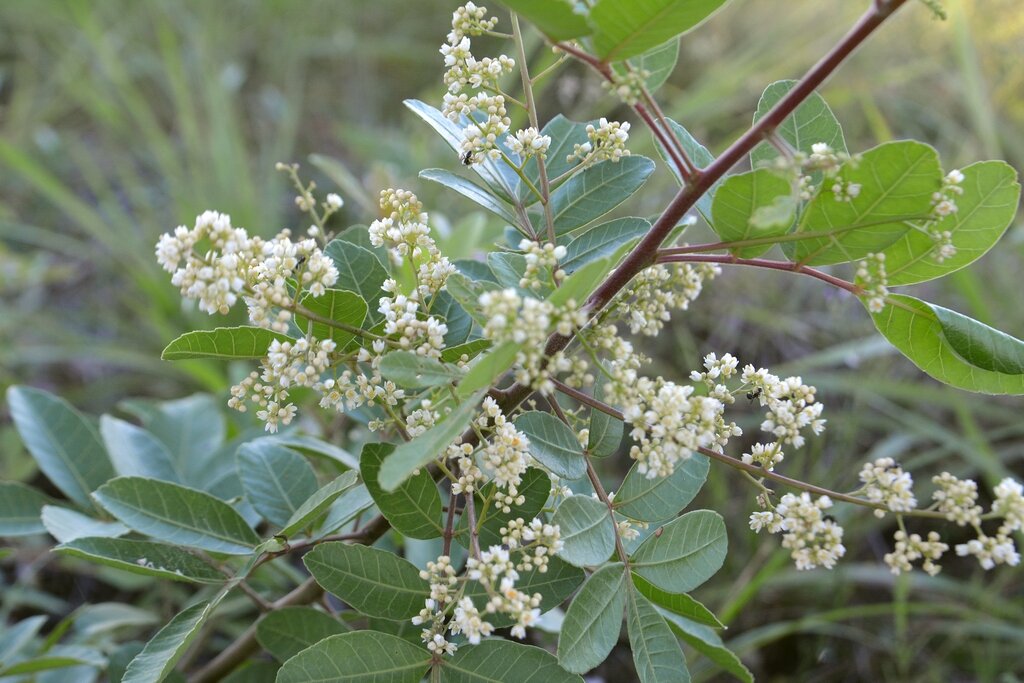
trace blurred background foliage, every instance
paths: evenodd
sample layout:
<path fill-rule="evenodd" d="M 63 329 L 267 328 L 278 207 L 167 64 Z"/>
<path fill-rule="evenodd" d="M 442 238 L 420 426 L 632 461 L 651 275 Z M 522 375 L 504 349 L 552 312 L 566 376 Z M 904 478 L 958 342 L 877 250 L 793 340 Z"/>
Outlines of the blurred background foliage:
<path fill-rule="evenodd" d="M 299 161 L 324 190 L 338 187 L 348 202 L 336 225 L 372 221 L 379 189 L 408 186 L 423 198 L 446 245 L 461 257 L 498 239 L 502 228 L 462 199 L 415 177 L 424 166 L 457 167 L 457 159 L 400 104 L 408 96 L 436 102 L 442 94 L 439 48 L 456 2 L 447 0 L 179 1 L 4 0 L 0 10 L 0 385 L 27 383 L 56 391 L 90 413 L 106 411 L 126 397 L 172 398 L 201 390 L 224 394 L 233 369 L 206 363 L 162 364 L 158 353 L 168 341 L 186 330 L 212 327 L 214 321 L 184 305 L 152 257 L 156 236 L 208 208 L 229 212 L 236 223 L 265 236 L 287 227 L 304 231 L 285 177 L 273 170 L 276 161 Z M 985 574 L 954 558 L 937 579 L 918 574 L 894 579 L 880 562 L 894 531 L 888 523 L 844 509 L 838 513 L 847 529 L 848 555 L 837 572 L 796 573 L 775 541 L 744 531 L 755 491 L 732 472 L 715 469 L 698 502 L 730 517 L 731 551 L 726 568 L 697 594 L 731 626 L 724 636 L 762 680 L 1019 680 L 1024 674 L 1024 584 L 1018 569 Z M 942 469 L 993 484 L 1010 473 L 1024 476 L 1024 411 L 1020 400 L 973 396 L 942 386 L 922 376 L 878 337 L 858 302 L 781 274 L 730 270 L 652 345 L 657 373 L 682 377 L 711 349 L 802 376 L 821 390 L 831 429 L 801 454 L 787 454 L 785 472 L 841 490 L 855 489 L 858 466 L 869 458 L 893 455 L 914 473 L 926 500 L 930 474 Z M 1024 15 L 1019 0 L 948 0 L 949 22 L 935 21 L 921 4 L 909 5 L 822 90 L 843 123 L 851 151 L 907 136 L 935 144 L 949 168 L 993 157 L 1024 169 Z M 866 2 L 759 2 L 736 0 L 682 42 L 680 64 L 659 95 L 667 112 L 717 152 L 747 125 L 760 93 L 771 80 L 797 77 L 847 29 Z M 1021 276 L 1024 236 L 1019 220 L 996 250 L 969 271 L 918 288 L 925 297 L 1024 337 Z M 625 113 L 582 68 L 572 65 L 544 83 L 542 112 L 584 119 Z M 1 478 L 32 480 L 36 475 L 9 428 L 0 433 Z M 629 210 L 638 215 L 655 214 L 674 190 L 668 173 L 659 173 Z M 624 649 L 602 667 L 606 680 L 627 681 L 633 669 Z M 711 662 L 697 658 L 692 666 L 697 681 L 721 677 Z M 635 123 L 633 151 L 654 156 L 648 135 Z M 541 64 L 553 58 L 534 36 L 534 58 Z M 89 599 L 79 586 L 73 600 Z M 746 428 L 760 420 L 751 410 Z"/>

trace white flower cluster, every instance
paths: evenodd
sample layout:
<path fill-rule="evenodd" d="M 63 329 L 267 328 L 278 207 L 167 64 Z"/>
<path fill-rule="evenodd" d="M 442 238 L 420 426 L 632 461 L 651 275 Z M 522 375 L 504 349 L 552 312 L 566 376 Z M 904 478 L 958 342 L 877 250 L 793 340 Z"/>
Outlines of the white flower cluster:
<path fill-rule="evenodd" d="M 664 265 L 654 265 L 640 272 L 623 291 L 616 303 L 617 311 L 625 317 L 633 334 L 640 333 L 649 336 L 656 336 L 670 319 L 672 310 L 687 310 L 691 302 L 698 298 L 703 289 L 704 282 L 722 273 L 718 265 L 712 264 L 675 264 L 671 267 Z"/>
<path fill-rule="evenodd" d="M 478 428 L 490 431 L 491 435 L 480 448 L 480 461 L 485 472 L 491 476 L 499 489 L 505 489 L 508 496 L 519 497 L 517 487 L 521 484 L 522 476 L 532 461 L 532 457 L 529 452 L 529 439 L 518 430 L 512 422 L 508 421 L 495 400 L 487 396 L 483 402 L 483 411 L 476 421 Z"/>
<path fill-rule="evenodd" d="M 954 256 L 957 250 L 952 242 L 952 231 L 942 229 L 941 220 L 958 212 L 957 197 L 963 193 L 962 183 L 965 177 L 961 171 L 954 169 L 945 176 L 940 190 L 935 192 L 932 197 L 932 214 L 929 220 L 925 223 L 924 227 L 935 242 L 935 247 L 932 252 L 932 257 L 940 263 Z"/>
<path fill-rule="evenodd" d="M 643 91 L 647 80 L 651 75 L 651 71 L 644 69 L 630 69 L 623 73 L 615 73 L 612 80 L 602 81 L 602 87 L 618 97 L 621 101 L 630 106 L 637 104 L 643 96 Z"/>
<path fill-rule="evenodd" d="M 551 137 L 540 133 L 536 128 L 531 127 L 518 130 L 514 136 L 509 136 L 505 143 L 507 147 L 523 161 L 534 156 L 544 159 L 551 143 Z"/>
<path fill-rule="evenodd" d="M 917 501 L 913 492 L 913 481 L 911 475 L 903 470 L 892 458 L 884 457 L 864 465 L 859 475 L 860 480 L 864 485 L 861 490 L 866 499 L 874 503 L 882 505 L 894 512 L 905 512 L 917 508 Z M 885 511 L 877 508 L 873 513 L 878 517 L 884 517 Z"/>
<path fill-rule="evenodd" d="M 931 496 L 937 504 L 937 510 L 945 514 L 948 520 L 954 522 L 959 526 L 971 525 L 976 527 L 981 524 L 982 507 L 977 505 L 978 491 L 977 483 L 972 480 L 961 480 L 946 471 L 932 478 L 932 482 L 939 487 Z"/>
<path fill-rule="evenodd" d="M 384 315 L 384 334 L 398 338 L 397 342 L 402 349 L 412 351 L 419 355 L 438 359 L 444 348 L 444 336 L 448 330 L 447 325 L 434 316 L 421 316 L 421 304 L 418 290 L 411 295 L 398 294 L 398 285 L 394 279 L 387 279 L 381 289 L 393 296 L 380 297 L 378 310 Z"/>
<path fill-rule="evenodd" d="M 992 515 L 1003 520 L 994 537 L 986 535 L 979 526 L 975 526 L 978 538 L 956 546 L 956 553 L 960 556 L 975 556 L 984 569 L 990 569 L 999 564 L 1014 566 L 1020 564 L 1020 557 L 1011 534 L 1024 530 L 1024 486 L 1011 478 L 1005 478 L 994 489 L 995 498 L 992 504 Z"/>
<path fill-rule="evenodd" d="M 519 247 L 524 253 L 526 264 L 524 275 L 520 282 L 520 287 L 538 290 L 545 286 L 550 286 L 564 277 L 564 272 L 557 269 L 559 261 L 565 258 L 567 253 L 565 246 L 561 245 L 556 246 L 548 242 L 541 243 L 528 239 L 523 239 L 520 243 Z"/>
<path fill-rule="evenodd" d="M 620 161 L 623 157 L 631 155 L 626 147 L 629 137 L 630 124 L 626 122 L 609 121 L 602 117 L 596 127 L 592 124 L 588 124 L 586 128 L 588 142 L 574 145 L 573 153 L 567 156 L 567 161 L 572 162 L 577 160 L 584 164 L 592 163 L 603 160 Z"/>
<path fill-rule="evenodd" d="M 694 387 L 681 385 L 659 379 L 640 378 L 631 401 L 623 404 L 623 420 L 632 426 L 631 436 L 636 443 L 631 448 L 629 456 L 638 462 L 638 472 L 651 479 L 671 475 L 677 463 L 688 459 L 700 448 L 719 448 L 722 440 L 724 403 L 716 398 L 694 395 Z M 728 434 L 735 434 L 739 429 L 730 425 Z"/>
<path fill-rule="evenodd" d="M 246 400 L 257 406 L 257 417 L 265 422 L 265 430 L 276 433 L 279 425 L 289 425 L 298 410 L 294 404 L 286 403 L 291 387 L 309 387 L 322 392 L 324 386 L 320 377 L 332 364 L 332 353 L 337 349 L 334 341 L 301 338 L 293 342 L 274 340 L 269 347 L 267 355 L 262 361 L 262 374 L 253 372 L 230 390 L 229 407 L 244 413 L 247 409 Z"/>
<path fill-rule="evenodd" d="M 528 525 L 522 518 L 516 518 L 500 529 L 504 545 L 513 551 L 518 550 L 522 551 L 519 563 L 516 566 L 517 571 L 531 571 L 535 569 L 542 574 L 547 572 L 550 557 L 559 552 L 563 547 L 559 526 L 545 523 L 535 517 Z"/>
<path fill-rule="evenodd" d="M 784 454 L 780 446 L 777 442 L 768 444 L 756 443 L 751 449 L 750 453 L 744 453 L 740 459 L 747 464 L 754 464 L 768 471 L 773 471 L 775 466 L 782 462 L 784 458 Z"/>
<path fill-rule="evenodd" d="M 823 407 L 815 398 L 816 391 L 815 387 L 803 384 L 801 377 L 789 377 L 782 379 L 762 368 L 757 369 L 748 364 L 744 368 L 740 377 L 752 400 L 758 400 L 761 406 L 768 410 L 761 425 L 761 429 L 774 435 L 780 444 L 790 444 L 799 449 L 806 442 L 801 430 L 808 429 L 816 435 L 824 431 L 825 420 L 820 418 Z"/>
<path fill-rule="evenodd" d="M 440 48 L 447 70 L 443 78 L 448 90 L 444 97 L 443 115 L 456 122 L 462 114 L 474 120 L 465 128 L 462 146 L 464 163 L 480 163 L 484 158 L 499 159 L 502 155 L 497 141 L 508 132 L 511 122 L 505 108 L 505 98 L 497 93 L 499 77 L 515 69 L 515 60 L 505 55 L 477 59 L 471 52 L 470 36 L 492 31 L 498 19 L 486 17 L 487 8 L 468 3 L 454 11 L 451 31 L 447 37 L 448 42 Z M 534 129 L 533 136 L 523 130 L 515 139 L 520 146 L 534 154 L 543 154 L 547 146 Z M 466 93 L 467 89 L 477 91 L 473 94 Z"/>
<path fill-rule="evenodd" d="M 549 301 L 520 296 L 516 289 L 509 289 L 486 292 L 480 296 L 479 301 L 483 314 L 487 320 L 483 330 L 484 336 L 498 344 L 513 342 L 522 345 L 517 354 L 515 375 L 518 382 L 529 385 L 544 394 L 549 395 L 554 391 L 553 377 L 558 373 L 573 370 L 573 364 L 566 354 L 560 352 L 549 358 L 545 353 L 545 343 L 550 333 L 555 332 L 567 336 L 587 322 L 585 313 L 577 309 L 576 302 L 570 299 L 565 306 L 557 307 Z"/>
<path fill-rule="evenodd" d="M 811 153 L 796 152 L 790 157 L 780 156 L 775 159 L 775 167 L 782 171 L 796 174 L 801 200 L 808 201 L 814 196 L 818 189 L 814 182 L 813 173 L 820 173 L 827 179 L 835 178 L 842 166 L 849 162 L 857 163 L 858 157 L 852 157 L 847 153 L 835 150 L 825 142 L 813 143 Z M 862 189 L 860 183 L 844 182 L 837 179 L 829 185 L 834 197 L 838 201 L 848 202 L 858 197 Z"/>
<path fill-rule="evenodd" d="M 799 495 L 787 494 L 783 496 L 778 506 L 772 511 L 756 512 L 751 515 L 750 526 L 756 533 L 765 528 L 771 533 L 784 532 L 782 545 L 789 550 L 798 570 L 807 570 L 819 566 L 831 569 L 845 553 L 842 527 L 823 512 L 832 507 L 832 500 L 824 495 L 815 500 L 806 492 Z"/>
<path fill-rule="evenodd" d="M 895 542 L 894 552 L 885 554 L 883 559 L 894 574 L 912 570 L 912 563 L 923 559 L 922 568 L 930 575 L 935 576 L 941 571 L 941 567 L 936 563 L 950 547 L 945 543 L 941 542 L 939 534 L 934 531 L 929 532 L 926 541 L 918 534 L 908 534 L 901 529 L 895 532 L 894 538 Z"/>
<path fill-rule="evenodd" d="M 296 281 L 314 296 L 319 296 L 336 282 L 338 274 L 333 262 L 323 254 L 313 238 L 292 242 L 289 231 L 285 230 L 269 241 L 249 236 L 245 229 L 232 227 L 230 216 L 208 210 L 198 217 L 192 230 L 180 225 L 173 233 L 163 234 L 156 246 L 157 260 L 164 269 L 172 274 L 172 282 L 185 298 L 197 300 L 200 310 L 212 314 L 226 314 L 242 294 L 248 305 L 252 323 L 286 332 L 292 312 L 279 308 L 291 304 L 295 295 L 287 289 L 289 280 Z"/>
<path fill-rule="evenodd" d="M 868 254 L 865 259 L 858 261 L 855 277 L 855 282 L 864 292 L 860 295 L 867 300 L 867 308 L 872 313 L 879 313 L 884 309 L 886 297 L 890 294 L 887 285 L 887 276 L 885 268 L 885 253 Z"/>

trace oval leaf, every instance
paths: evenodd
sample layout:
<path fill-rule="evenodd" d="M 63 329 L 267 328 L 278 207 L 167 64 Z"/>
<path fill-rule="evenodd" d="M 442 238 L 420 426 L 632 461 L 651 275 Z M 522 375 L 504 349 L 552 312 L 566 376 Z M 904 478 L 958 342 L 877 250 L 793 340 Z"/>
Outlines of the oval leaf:
<path fill-rule="evenodd" d="M 658 522 L 674 516 L 694 499 L 706 480 L 709 469 L 709 462 L 706 456 L 695 454 L 676 466 L 672 475 L 650 479 L 637 471 L 637 464 L 631 468 L 615 496 L 614 503 L 617 512 L 632 519 L 649 522 Z"/>
<path fill-rule="evenodd" d="M 176 615 L 171 621 L 158 631 L 129 664 L 121 683 L 159 683 L 173 670 L 174 666 L 198 634 L 203 624 L 213 610 L 214 605 L 204 601 L 191 606 Z"/>
<path fill-rule="evenodd" d="M 504 221 L 514 226 L 520 226 L 519 221 L 508 204 L 470 181 L 444 169 L 433 168 L 420 171 L 419 177 L 436 182 L 453 190 L 496 215 Z"/>
<path fill-rule="evenodd" d="M 642 156 L 627 156 L 616 162 L 608 160 L 597 163 L 572 176 L 551 194 L 551 205 L 556 235 L 562 235 L 588 224 L 610 211 L 627 199 L 643 184 L 654 169 L 654 162 Z"/>
<path fill-rule="evenodd" d="M 883 311 L 872 316 L 876 326 L 883 336 L 924 372 L 941 382 L 970 391 L 991 394 L 1024 394 L 1024 342 L 953 311 L 904 295 L 890 295 Z"/>
<path fill-rule="evenodd" d="M 60 543 L 66 543 L 79 538 L 90 537 L 101 537 L 116 538 L 129 533 L 129 528 L 118 522 L 108 522 L 97 520 L 72 510 L 58 506 L 46 505 L 42 510 L 41 519 L 48 532 Z"/>
<path fill-rule="evenodd" d="M 686 514 L 663 526 L 661 532 L 650 535 L 631 556 L 631 565 L 634 572 L 666 591 L 682 593 L 701 585 L 721 567 L 727 551 L 727 542 L 725 526 L 721 516 L 710 510 L 698 510 Z"/>
<path fill-rule="evenodd" d="M 685 618 L 659 608 L 659 611 L 668 623 L 673 632 L 685 642 L 743 683 L 754 683 L 754 677 L 735 654 L 725 646 L 720 637 L 711 627 L 695 623 Z"/>
<path fill-rule="evenodd" d="M 239 514 L 228 504 L 204 492 L 167 482 L 137 477 L 119 477 L 102 486 L 93 494 L 103 507 L 131 529 L 169 543 L 199 548 L 213 552 L 238 555 L 251 553 L 260 540 Z"/>
<path fill-rule="evenodd" d="M 302 651 L 287 661 L 280 670 L 277 677 L 277 683 L 309 683 L 313 681 L 331 681 L 335 683 L 368 683 L 385 680 L 389 683 L 420 683 L 430 663 L 430 654 L 426 649 L 396 636 L 374 631 L 359 631 L 331 636 Z"/>
<path fill-rule="evenodd" d="M 601 224 L 581 234 L 566 245 L 566 257 L 559 265 L 567 273 L 573 273 L 581 267 L 595 260 L 613 255 L 623 246 L 637 240 L 650 230 L 651 224 L 645 219 L 633 217 L 625 217 Z"/>
<path fill-rule="evenodd" d="M 589 18 L 595 29 L 593 40 L 597 56 L 604 62 L 620 61 L 646 52 L 673 37 L 691 30 L 706 19 L 723 4 L 726 0 L 598 0 L 591 10 Z"/>
<path fill-rule="evenodd" d="M 698 623 L 717 628 L 724 628 L 724 626 L 712 612 L 700 602 L 685 593 L 670 593 L 660 589 L 636 574 L 632 574 L 632 579 L 636 590 L 656 605 Z"/>
<path fill-rule="evenodd" d="M 563 549 L 557 554 L 570 563 L 577 566 L 597 566 L 606 561 L 615 549 L 615 541 L 616 529 L 607 506 L 602 502 L 587 496 L 578 495 L 567 498 L 559 504 L 553 516 L 552 523 L 560 526 Z"/>
<path fill-rule="evenodd" d="M 585 673 L 604 661 L 616 643 L 621 629 L 626 596 L 625 582 L 627 577 L 622 563 L 615 563 L 602 568 L 590 576 L 570 605 L 565 615 L 558 643 L 558 661 L 563 668 L 574 673 Z"/>
<path fill-rule="evenodd" d="M 389 353 L 381 359 L 379 369 L 384 377 L 393 381 L 400 387 L 409 388 L 421 388 L 438 386 L 448 384 L 459 379 L 461 375 L 457 369 L 449 367 L 438 361 L 410 351 L 398 350 Z"/>
<path fill-rule="evenodd" d="M 788 232 L 795 218 L 796 204 L 790 182 L 769 169 L 759 169 L 754 171 L 729 176 L 716 191 L 712 205 L 713 228 L 723 241 L 735 241 L 782 236 Z M 770 249 L 772 244 L 737 248 L 732 251 L 739 256 L 747 258 L 759 255 Z"/>
<path fill-rule="evenodd" d="M 8 537 L 21 536 L 44 533 L 46 529 L 42 522 L 41 517 L 43 507 L 53 502 L 45 495 L 32 487 L 16 482 L 5 482 L 0 482 L 0 537 Z"/>
<path fill-rule="evenodd" d="M 635 668 L 641 683 L 687 683 L 691 680 L 684 656 L 677 640 L 665 620 L 645 597 L 630 587 L 627 608 L 627 627 Z"/>
<path fill-rule="evenodd" d="M 237 467 L 247 501 L 265 518 L 276 526 L 284 526 L 306 500 L 316 492 L 318 485 L 315 473 L 306 459 L 293 451 L 269 439 L 258 439 L 241 445 L 236 456 Z"/>
<path fill-rule="evenodd" d="M 437 486 L 425 469 L 407 478 L 391 492 L 383 489 L 377 481 L 383 460 L 396 448 L 391 444 L 371 443 L 364 446 L 360 461 L 361 476 L 371 496 L 383 515 L 397 531 L 412 538 L 427 539 L 439 537 L 443 531 L 441 521 L 442 505 Z"/>
<path fill-rule="evenodd" d="M 225 582 L 225 576 L 190 553 L 175 547 L 158 543 L 117 538 L 79 538 L 56 547 L 55 552 L 74 556 L 133 573 L 178 581 L 216 584 Z"/>
<path fill-rule="evenodd" d="M 814 144 L 824 142 L 836 151 L 847 152 L 847 147 L 840 123 L 822 96 L 816 92 L 812 92 L 774 131 L 796 150 L 810 155 Z M 770 84 L 763 93 L 759 101 L 753 120 L 755 124 L 768 113 L 796 84 L 796 80 L 782 80 Z M 751 154 L 751 166 L 755 168 L 775 159 L 779 154 L 775 147 L 766 142 L 755 147 Z"/>
<path fill-rule="evenodd" d="M 94 506 L 90 493 L 116 475 L 98 434 L 91 424 L 67 402 L 47 392 L 33 388 L 16 386 L 8 388 L 7 399 L 12 419 L 25 446 L 36 461 L 40 469 L 55 486 L 71 500 L 87 509 Z"/>
<path fill-rule="evenodd" d="M 580 676 L 568 672 L 561 668 L 557 659 L 547 651 L 537 647 L 499 639 L 488 639 L 476 645 L 462 645 L 451 659 L 442 660 L 442 682 L 447 683 L 582 683 Z"/>
<path fill-rule="evenodd" d="M 586 464 L 579 441 L 573 430 L 551 414 L 538 411 L 526 411 L 516 418 L 515 426 L 529 438 L 529 449 L 534 458 L 557 476 L 567 479 L 578 479 L 586 475 Z"/>
<path fill-rule="evenodd" d="M 283 663 L 301 651 L 328 637 L 348 632 L 348 628 L 334 617 L 322 611 L 310 607 L 300 606 L 290 606 L 276 609 L 264 615 L 256 624 L 256 637 L 261 646 L 277 660 Z"/>
<path fill-rule="evenodd" d="M 348 471 L 338 477 L 333 481 L 317 490 L 297 508 L 278 534 L 287 538 L 314 524 L 347 491 L 355 485 L 357 478 L 355 471 Z M 362 500 L 364 496 L 360 495 L 356 500 Z M 344 522 L 336 521 L 337 526 Z"/>
<path fill-rule="evenodd" d="M 270 345 L 274 340 L 283 341 L 291 340 L 288 336 L 265 328 L 250 326 L 222 327 L 211 330 L 195 331 L 183 334 L 166 346 L 161 355 L 161 359 L 170 361 L 200 358 L 239 359 L 257 359 L 265 356 Z"/>
<path fill-rule="evenodd" d="M 360 328 L 366 318 L 368 305 L 358 293 L 336 289 L 327 289 L 323 295 L 316 297 L 307 292 L 301 296 L 299 303 L 304 307 L 321 318 L 336 322 L 350 328 Z M 344 347 L 357 336 L 353 332 L 331 326 L 323 322 L 309 321 L 299 313 L 294 318 L 301 329 L 306 330 L 308 325 L 313 336 L 320 340 L 331 339 L 335 341 L 339 349 Z"/>
<path fill-rule="evenodd" d="M 592 30 L 584 16 L 577 12 L 569 3 L 546 0 L 501 0 L 502 3 L 527 20 L 553 41 L 562 41 L 582 37 L 590 34 Z"/>
<path fill-rule="evenodd" d="M 122 476 L 141 476 L 182 484 L 182 477 L 167 447 L 151 433 L 140 427 L 108 415 L 102 415 L 100 421 L 100 432 L 110 458 L 118 474 Z"/>
<path fill-rule="evenodd" d="M 407 620 L 419 614 L 430 591 L 429 583 L 420 577 L 419 571 L 413 564 L 388 551 L 356 544 L 332 542 L 319 545 L 302 559 L 311 574 L 323 588 L 367 616 L 395 620 Z"/>

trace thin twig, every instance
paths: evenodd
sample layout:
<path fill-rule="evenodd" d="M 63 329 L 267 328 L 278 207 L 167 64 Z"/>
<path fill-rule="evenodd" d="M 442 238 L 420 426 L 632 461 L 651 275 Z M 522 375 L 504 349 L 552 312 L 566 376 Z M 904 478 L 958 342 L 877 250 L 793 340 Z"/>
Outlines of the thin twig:
<path fill-rule="evenodd" d="M 741 258 L 729 255 L 710 255 L 706 254 L 678 255 L 662 255 L 657 259 L 657 263 L 710 263 L 746 266 L 790 272 L 809 276 L 856 295 L 863 295 L 863 290 L 855 284 L 799 263 L 783 261 L 776 261 L 756 258 L 752 259 Z"/>

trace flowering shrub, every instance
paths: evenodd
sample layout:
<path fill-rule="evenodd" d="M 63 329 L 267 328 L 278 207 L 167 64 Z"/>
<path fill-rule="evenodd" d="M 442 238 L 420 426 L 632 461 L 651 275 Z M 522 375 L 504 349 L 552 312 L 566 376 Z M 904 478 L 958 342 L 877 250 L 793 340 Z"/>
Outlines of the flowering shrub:
<path fill-rule="evenodd" d="M 254 412 L 270 435 L 239 447 L 237 477 L 220 486 L 174 461 L 143 410 L 144 428 L 102 422 L 101 431 L 54 396 L 18 387 L 8 394 L 16 426 L 46 475 L 88 522 L 89 534 L 60 537 L 59 551 L 136 573 L 213 586 L 161 628 L 127 665 L 122 681 L 161 681 L 170 674 L 231 592 L 239 588 L 267 615 L 194 671 L 194 681 L 216 680 L 239 668 L 261 644 L 280 664 L 275 680 L 430 680 L 574 681 L 608 657 L 625 622 L 638 677 L 643 682 L 689 680 L 679 636 L 745 681 L 751 675 L 717 638 L 717 617 L 688 594 L 720 569 L 727 551 L 725 523 L 714 510 L 683 511 L 704 483 L 711 461 L 741 470 L 752 485 L 750 529 L 780 535 L 797 569 L 834 568 L 846 552 L 843 527 L 829 513 L 840 503 L 894 518 L 898 529 L 885 562 L 893 572 L 939 572 L 950 547 L 941 540 L 944 524 L 972 528 L 976 537 L 953 548 L 986 568 L 1020 563 L 1013 535 L 1024 523 L 1022 485 L 1009 477 L 995 487 L 988 512 L 978 502 L 978 483 L 942 473 L 927 504 L 919 502 L 911 474 L 888 456 L 863 465 L 853 493 L 839 493 L 784 475 L 785 456 L 826 430 L 827 415 L 813 385 L 744 363 L 726 349 L 711 350 L 687 378 L 654 376 L 634 337 L 656 335 L 728 266 L 762 267 L 810 277 L 859 297 L 882 335 L 933 378 L 968 391 L 1024 395 L 1024 343 L 940 306 L 889 290 L 960 270 L 992 247 L 1012 220 L 1020 193 L 1014 170 L 998 160 L 945 171 L 934 148 L 915 141 L 895 141 L 861 152 L 848 151 L 839 123 L 814 89 L 904 2 L 878 0 L 831 52 L 799 81 L 772 83 L 762 97 L 752 127 L 717 158 L 662 112 L 651 94 L 674 64 L 677 38 L 722 5 L 722 0 L 602 0 L 589 4 L 504 0 L 513 13 L 508 27 L 471 2 L 455 10 L 445 45 L 442 108 L 414 100 L 406 104 L 452 147 L 451 165 L 476 174 L 478 182 L 444 169 L 424 173 L 503 219 L 513 236 L 480 261 L 451 260 L 437 247 L 426 208 L 410 189 L 383 189 L 376 221 L 333 233 L 330 220 L 343 201 L 301 181 L 298 166 L 280 165 L 297 189 L 296 205 L 312 224 L 304 238 L 285 230 L 264 241 L 212 210 L 159 239 L 155 255 L 183 296 L 214 317 L 245 302 L 250 325 L 189 332 L 167 345 L 164 358 L 246 358 L 260 365 L 230 389 L 229 408 Z M 654 161 L 629 152 L 631 124 L 603 118 L 582 124 L 557 116 L 541 128 L 532 86 L 549 72 L 530 74 L 519 19 L 531 21 L 559 55 L 553 69 L 572 59 L 592 67 L 648 128 L 681 189 L 656 220 L 603 217 L 635 193 L 655 169 Z M 303 410 L 353 415 L 366 427 L 359 461 L 290 429 Z M 46 500 L 38 492 L 11 483 L 7 533 L 31 533 Z M 280 598 L 252 587 L 261 572 L 301 553 L 308 576 Z M 393 539 L 440 539 L 440 553 L 419 567 L 378 541 L 393 531 Z M 558 606 L 565 605 L 555 653 L 522 642 Z M 761 413 L 760 438 L 746 453 L 729 455 L 742 411 Z M 593 462 L 615 454 L 634 461 L 624 480 L 608 492 Z M 512 55 L 474 56 L 473 41 L 481 35 L 510 41 Z M 347 606 L 342 617 L 299 606 L 327 591 Z M 13 666 L 46 668 L 90 664 L 81 652 L 56 663 L 44 653 Z M 687 228 L 704 219 L 720 241 L 688 245 Z M 332 480 L 321 483 L 303 452 L 332 458 Z M 906 521 L 927 520 L 926 536 L 906 531 Z M 748 155 L 752 171 L 731 172 Z M 513 131 L 513 112 L 530 124 Z M 762 258 L 777 245 L 785 259 Z"/>

